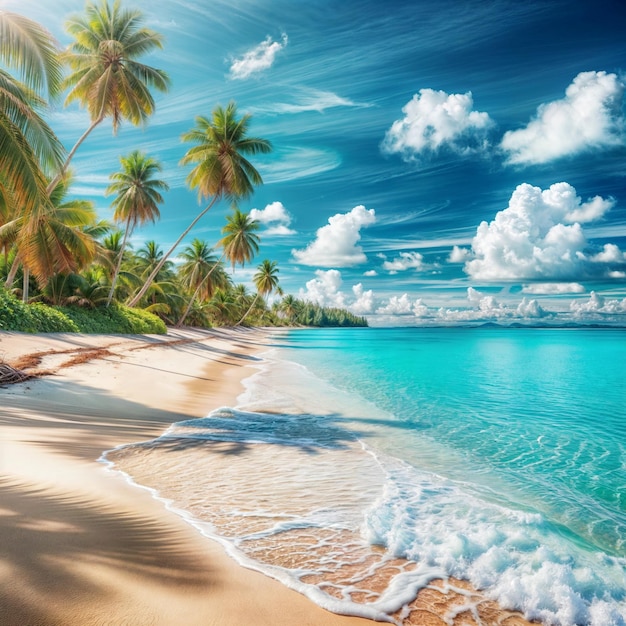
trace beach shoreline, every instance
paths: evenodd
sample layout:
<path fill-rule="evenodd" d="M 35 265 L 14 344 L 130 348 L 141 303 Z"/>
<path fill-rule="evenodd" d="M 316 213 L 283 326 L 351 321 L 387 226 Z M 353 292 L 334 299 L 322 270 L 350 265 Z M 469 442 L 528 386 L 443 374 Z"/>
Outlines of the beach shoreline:
<path fill-rule="evenodd" d="M 32 335 L 0 332 L 0 356 L 6 363 L 32 367 L 49 375 L 0 388 L 0 542 L 0 622 L 5 626 L 30 624 L 57 625 L 134 624 L 190 625 L 297 624 L 343 625 L 372 623 L 365 620 L 331 614 L 274 580 L 236 564 L 218 543 L 209 540 L 145 491 L 132 486 L 121 474 L 109 471 L 98 459 L 104 451 L 120 445 L 158 437 L 175 421 L 205 416 L 213 407 L 233 405 L 242 388 L 241 381 L 251 373 L 246 366 L 257 361 L 269 338 L 266 331 L 216 329 L 208 331 L 175 330 L 163 336 Z"/>
<path fill-rule="evenodd" d="M 236 562 L 221 541 L 205 536 L 187 515 L 168 506 L 159 495 L 103 462 L 103 453 L 125 445 L 157 439 L 175 422 L 203 417 L 219 407 L 234 407 L 254 366 L 260 364 L 277 331 L 265 329 L 170 330 L 167 336 L 34 335 L 0 332 L 0 360 L 40 377 L 0 388 L 0 544 L 0 621 L 4 626 L 92 624 L 258 626 L 351 626 L 373 624 L 369 619 L 331 613 L 276 580 Z M 472 616 L 479 604 L 480 623 L 518 626 L 529 624 L 519 614 L 503 611 L 460 580 L 434 581 L 419 593 L 405 618 L 395 615 L 396 622 L 434 626 L 479 623 Z"/>

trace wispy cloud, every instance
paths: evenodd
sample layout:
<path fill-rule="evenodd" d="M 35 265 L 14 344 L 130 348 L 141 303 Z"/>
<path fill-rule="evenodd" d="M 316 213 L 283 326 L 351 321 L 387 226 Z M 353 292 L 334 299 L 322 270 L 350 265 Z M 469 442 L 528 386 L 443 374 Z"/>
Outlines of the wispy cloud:
<path fill-rule="evenodd" d="M 328 109 L 344 107 L 353 108 L 368 108 L 374 106 L 368 103 L 356 102 L 348 98 L 343 97 L 333 92 L 302 87 L 292 89 L 293 102 L 274 102 L 264 105 L 257 105 L 252 108 L 253 112 L 261 112 L 265 114 L 295 114 L 305 112 L 317 112 L 322 113 Z"/>
<path fill-rule="evenodd" d="M 616 75 L 605 72 L 588 71 L 578 74 L 566 90 L 565 98 L 542 105 L 538 108 L 536 117 L 523 129 L 506 132 L 500 145 L 508 155 L 508 162 L 512 164 L 540 164 L 591 149 L 604 148 L 620 144 L 623 140 L 624 120 L 621 111 L 624 89 L 624 84 Z"/>
<path fill-rule="evenodd" d="M 276 154 L 278 158 L 269 162 L 258 164 L 258 168 L 266 184 L 288 181 L 319 174 L 340 167 L 341 159 L 339 155 L 333 151 L 307 148 L 283 146 Z"/>
<path fill-rule="evenodd" d="M 230 68 L 230 76 L 234 79 L 246 79 L 253 75 L 268 69 L 274 64 L 277 54 L 287 46 L 288 40 L 287 35 L 283 33 L 281 41 L 275 41 L 269 36 L 262 42 L 253 48 L 249 50 L 241 57 L 232 61 Z"/>

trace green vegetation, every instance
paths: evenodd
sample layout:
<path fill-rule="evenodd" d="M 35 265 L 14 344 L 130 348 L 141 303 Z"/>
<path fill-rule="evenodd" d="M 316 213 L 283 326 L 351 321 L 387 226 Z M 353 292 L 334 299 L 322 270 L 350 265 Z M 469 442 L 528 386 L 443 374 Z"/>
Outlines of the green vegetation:
<path fill-rule="evenodd" d="M 10 294 L 4 289 L 0 287 L 0 330 L 39 333 L 62 332 L 76 332 L 106 334 L 165 334 L 166 326 L 160 318 L 146 311 L 133 309 L 116 304 L 108 308 L 87 309 L 76 306 L 49 306 L 39 302 L 26 304 Z"/>
<path fill-rule="evenodd" d="M 197 116 L 194 127 L 179 139 L 191 145 L 180 164 L 193 166 L 187 177 L 188 187 L 208 202 L 166 253 L 155 240 L 134 251 L 130 238 L 138 227 L 159 220 L 167 185 L 161 178 L 160 162 L 138 150 L 120 158 L 120 171 L 110 173 L 112 222 L 99 220 L 91 202 L 71 197 L 72 179 L 68 164 L 95 127 L 110 118 L 114 135 L 122 119 L 135 125 L 144 124 L 155 109 L 151 89 L 167 92 L 169 77 L 161 70 L 146 65 L 139 59 L 163 45 L 162 35 L 145 27 L 141 11 L 122 8 L 120 0 L 88 1 L 83 15 L 70 16 L 65 29 L 75 39 L 64 52 L 58 49 L 52 36 L 40 25 L 17 14 L 0 9 L 0 175 L 0 281 L 0 329 L 33 332 L 164 333 L 167 325 L 252 325 L 365 326 L 367 321 L 340 309 L 328 309 L 287 296 L 269 305 L 272 294 L 282 295 L 276 261 L 262 260 L 254 276 L 255 294 L 233 281 L 235 267 L 251 263 L 259 250 L 259 223 L 236 207 L 237 200 L 248 198 L 263 179 L 248 158 L 272 151 L 269 140 L 250 136 L 251 115 L 238 115 L 235 103 L 215 107 L 209 117 Z M 65 103 L 77 102 L 88 110 L 91 123 L 68 153 L 45 120 L 49 100 L 67 90 Z M 219 201 L 231 201 L 233 210 L 222 230 L 223 237 L 213 245 L 196 238 L 176 255 L 183 261 L 177 265 L 169 259 L 203 216 Z"/>

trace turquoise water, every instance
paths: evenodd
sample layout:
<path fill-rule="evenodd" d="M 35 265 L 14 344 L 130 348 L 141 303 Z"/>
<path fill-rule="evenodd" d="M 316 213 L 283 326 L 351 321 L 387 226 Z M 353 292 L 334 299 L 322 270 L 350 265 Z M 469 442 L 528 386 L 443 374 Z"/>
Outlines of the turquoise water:
<path fill-rule="evenodd" d="M 238 407 L 217 409 L 205 419 L 176 423 L 162 438 L 110 452 L 107 459 L 139 483 L 151 487 L 207 534 L 222 541 L 235 558 L 286 583 L 331 610 L 401 623 L 398 611 L 434 578 L 453 576 L 468 580 L 502 604 L 548 624 L 626 625 L 626 331 L 617 329 L 516 329 L 404 328 L 299 330 L 281 334 L 247 382 Z M 369 586 L 371 573 L 398 556 L 420 564 L 414 569 L 403 571 L 382 590 Z M 384 555 L 379 558 L 373 546 L 384 546 Z"/>

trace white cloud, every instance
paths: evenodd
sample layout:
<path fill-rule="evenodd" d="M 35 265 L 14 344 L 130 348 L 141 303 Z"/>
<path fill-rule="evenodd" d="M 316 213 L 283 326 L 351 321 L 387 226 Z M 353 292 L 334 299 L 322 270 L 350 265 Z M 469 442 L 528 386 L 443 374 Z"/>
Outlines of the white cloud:
<path fill-rule="evenodd" d="M 351 288 L 356 299 L 348 308 L 354 315 L 362 315 L 371 314 L 374 309 L 374 295 L 372 289 L 365 291 L 361 283 L 358 283 Z"/>
<path fill-rule="evenodd" d="M 332 92 L 302 87 L 294 91 L 291 95 L 295 102 L 289 103 L 274 102 L 270 105 L 263 106 L 257 106 L 252 110 L 270 114 L 274 114 L 285 113 L 294 114 L 313 111 L 322 113 L 327 109 L 342 107 L 348 107 L 367 108 L 372 106 L 368 104 L 355 102 Z"/>
<path fill-rule="evenodd" d="M 361 228 L 369 226 L 376 221 L 374 208 L 367 210 L 364 206 L 360 205 L 353 208 L 350 212 L 343 214 L 336 214 L 328 219 L 328 224 L 318 229 L 316 235 L 316 239 L 304 249 L 292 249 L 292 254 L 295 260 L 301 264 L 322 267 L 344 267 L 353 266 L 365 262 L 367 258 L 359 244 Z"/>
<path fill-rule="evenodd" d="M 400 256 L 390 261 L 385 260 L 382 266 L 383 270 L 387 271 L 391 274 L 394 274 L 411 269 L 419 270 L 424 269 L 423 256 L 417 252 L 400 252 Z"/>
<path fill-rule="evenodd" d="M 522 291 L 524 293 L 539 295 L 555 295 L 569 293 L 584 293 L 585 289 L 583 285 L 573 282 L 575 283 L 536 283 L 523 286 Z"/>
<path fill-rule="evenodd" d="M 367 277 L 373 277 L 378 275 L 377 271 L 372 269 L 372 270 L 365 271 L 363 275 Z"/>
<path fill-rule="evenodd" d="M 542 105 L 538 108 L 536 117 L 523 129 L 506 132 L 500 145 L 509 155 L 509 162 L 515 164 L 538 164 L 593 148 L 599 148 L 620 144 L 625 120 L 619 115 L 625 85 L 616 75 L 603 72 L 590 71 L 579 73 L 566 90 L 565 98 Z"/>
<path fill-rule="evenodd" d="M 596 197 L 585 203 L 576 195 L 576 190 L 566 182 L 553 184 L 547 191 L 525 183 L 518 186 L 511 196 L 508 207 L 498 213 L 490 223 L 482 221 L 472 242 L 472 251 L 475 258 L 466 262 L 465 271 L 475 279 L 488 280 L 516 280 L 541 279 L 562 280 L 583 275 L 604 276 L 616 268 L 610 265 L 617 262 L 619 256 L 611 246 L 604 248 L 604 252 L 595 256 L 587 256 L 588 241 L 579 222 L 573 220 L 577 217 L 593 215 L 600 217 L 614 205 L 614 201 Z"/>
<path fill-rule="evenodd" d="M 233 61 L 230 68 L 230 74 L 233 79 L 245 79 L 256 73 L 260 72 L 269 68 L 273 65 L 276 56 L 280 51 L 284 49 L 288 42 L 287 34 L 282 34 L 282 42 L 274 41 L 269 36 L 262 42 L 247 52 L 240 58 Z"/>
<path fill-rule="evenodd" d="M 331 269 L 326 271 L 318 269 L 315 273 L 316 277 L 306 283 L 306 289 L 300 289 L 298 296 L 301 299 L 312 302 L 321 306 L 345 307 L 345 295 L 340 290 L 343 281 L 339 270 Z"/>
<path fill-rule="evenodd" d="M 408 294 L 405 293 L 400 296 L 394 296 L 390 297 L 386 305 L 379 307 L 376 311 L 377 314 L 384 315 L 404 315 L 412 313 L 413 304 L 410 300 Z"/>
<path fill-rule="evenodd" d="M 403 154 L 406 158 L 411 158 L 422 152 L 434 152 L 445 146 L 454 151 L 465 154 L 485 148 L 487 144 L 487 132 L 493 123 L 488 114 L 472 110 L 473 100 L 471 92 L 463 94 L 448 94 L 443 91 L 437 91 L 430 89 L 421 89 L 403 108 L 404 118 L 395 121 L 387 132 L 383 141 L 382 147 L 386 152 Z"/>
<path fill-rule="evenodd" d="M 626 298 L 620 301 L 616 299 L 607 300 L 602 296 L 592 291 L 588 300 L 575 300 L 571 302 L 570 309 L 575 317 L 589 317 L 589 314 L 626 314 Z"/>
<path fill-rule="evenodd" d="M 448 258 L 448 263 L 463 263 L 472 258 L 472 254 L 471 250 L 454 245 L 452 250 Z"/>
<path fill-rule="evenodd" d="M 291 235 L 297 232 L 289 228 L 291 221 L 291 216 L 280 201 L 276 201 L 269 204 L 262 210 L 254 208 L 250 211 L 250 217 L 267 226 L 264 235 Z"/>
<path fill-rule="evenodd" d="M 626 253 L 622 252 L 615 244 L 605 244 L 602 251 L 594 256 L 590 257 L 590 261 L 597 263 L 611 263 L 618 264 L 626 262 Z"/>

